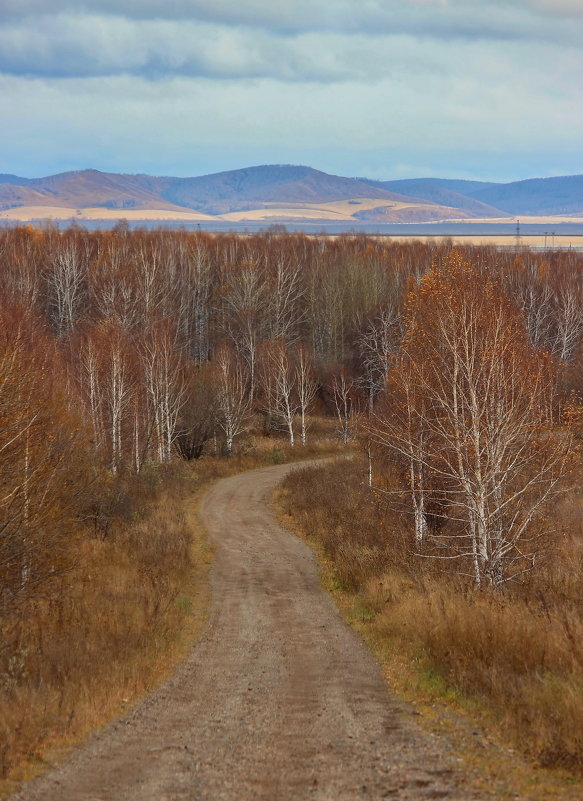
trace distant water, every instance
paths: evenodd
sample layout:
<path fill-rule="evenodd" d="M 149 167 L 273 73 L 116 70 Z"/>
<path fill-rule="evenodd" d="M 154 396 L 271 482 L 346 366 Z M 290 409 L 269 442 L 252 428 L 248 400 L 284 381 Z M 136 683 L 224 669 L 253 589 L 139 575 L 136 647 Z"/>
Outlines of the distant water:
<path fill-rule="evenodd" d="M 460 237 L 465 235 L 504 236 L 514 237 L 516 232 L 514 223 L 442 223 L 437 224 L 419 223 L 412 224 L 330 223 L 312 223 L 306 222 L 278 224 L 274 225 L 266 222 L 248 223 L 231 223 L 221 222 L 185 223 L 178 221 L 146 221 L 127 221 L 128 229 L 159 229 L 218 232 L 251 233 L 274 231 L 303 232 L 307 234 L 367 234 L 381 236 L 411 236 Z M 521 236 L 543 235 L 553 233 L 557 236 L 579 235 L 583 237 L 583 221 L 579 223 L 520 224 L 520 232 Z M 89 230 L 111 229 L 120 223 L 112 220 L 91 220 L 87 221 L 72 221 Z M 61 229 L 69 227 L 71 221 L 52 221 Z M 0 221 L 0 226 L 4 227 L 19 224 L 11 221 Z M 37 220 L 31 224 L 41 226 L 47 221 Z"/>

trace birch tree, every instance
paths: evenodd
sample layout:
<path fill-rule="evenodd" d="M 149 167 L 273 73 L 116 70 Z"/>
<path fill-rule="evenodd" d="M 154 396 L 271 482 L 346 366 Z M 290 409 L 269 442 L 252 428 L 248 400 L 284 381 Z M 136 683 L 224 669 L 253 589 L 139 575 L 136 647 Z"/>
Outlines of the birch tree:
<path fill-rule="evenodd" d="M 293 361 L 288 350 L 282 342 L 270 342 L 265 344 L 262 355 L 262 383 L 268 411 L 287 432 L 290 445 L 292 448 L 295 443 L 294 420 L 299 408 L 297 393 L 297 375 Z"/>
<path fill-rule="evenodd" d="M 359 335 L 357 343 L 361 373 L 359 383 L 366 395 L 369 415 L 372 414 L 375 400 L 385 386 L 391 365 L 393 355 L 397 348 L 401 333 L 400 314 L 395 308 L 389 307 L 381 312 Z"/>
<path fill-rule="evenodd" d="M 249 380 L 241 360 L 228 345 L 223 344 L 218 348 L 214 361 L 216 372 L 217 406 L 217 424 L 224 434 L 226 455 L 230 457 L 233 451 L 234 438 L 243 432 L 245 423 L 251 408 L 251 400 L 249 392 Z"/>
<path fill-rule="evenodd" d="M 272 340 L 281 340 L 290 345 L 297 343 L 300 332 L 300 325 L 303 320 L 301 305 L 304 293 L 300 267 L 289 254 L 279 253 L 276 258 L 268 284 L 269 289 L 267 310 L 268 324 L 268 337 Z"/>
<path fill-rule="evenodd" d="M 559 437 L 552 430 L 555 373 L 550 356 L 531 350 L 518 313 L 495 282 L 483 278 L 455 251 L 444 266 L 430 270 L 408 297 L 405 316 L 405 334 L 402 351 L 389 382 L 389 404 L 393 396 L 406 406 L 401 415 L 378 418 L 376 428 L 377 443 L 405 460 L 408 469 L 417 544 L 428 538 L 432 557 L 459 563 L 458 571 L 471 575 L 476 584 L 500 585 L 531 570 L 538 556 L 537 522 L 540 511 L 553 499 L 565 474 L 572 453 L 569 435 L 563 432 Z M 417 521 L 430 494 L 441 503 L 448 526 L 426 538 Z"/>
<path fill-rule="evenodd" d="M 142 362 L 144 366 L 144 376 L 155 433 L 157 458 L 160 463 L 171 461 L 173 445 L 177 432 L 177 423 L 186 399 L 186 388 L 185 367 L 169 324 L 162 322 L 152 327 L 141 349 Z"/>
<path fill-rule="evenodd" d="M 87 252 L 78 238 L 59 240 L 51 259 L 49 268 L 46 274 L 50 312 L 58 337 L 63 337 L 73 331 L 85 300 L 87 289 L 86 281 L 87 271 Z"/>
<path fill-rule="evenodd" d="M 583 290 L 571 284 L 563 283 L 557 289 L 555 293 L 554 316 L 554 335 L 552 345 L 553 351 L 562 362 L 567 363 L 571 362 L 583 338 Z"/>
<path fill-rule="evenodd" d="M 307 442 L 307 424 L 306 417 L 307 413 L 312 406 L 316 397 L 318 386 L 313 365 L 313 361 L 305 346 L 301 345 L 296 349 L 295 362 L 295 381 L 297 389 L 297 394 L 298 408 L 300 416 L 300 433 L 302 446 L 305 446 Z"/>
<path fill-rule="evenodd" d="M 355 382 L 343 367 L 337 374 L 333 375 L 330 384 L 330 390 L 338 423 L 338 433 L 344 445 L 347 445 L 353 435 L 354 398 Z"/>
<path fill-rule="evenodd" d="M 246 362 L 249 379 L 249 393 L 251 401 L 255 398 L 257 363 L 259 349 L 264 337 L 268 299 L 264 277 L 257 263 L 247 262 L 237 269 L 231 268 L 229 272 L 229 279 L 223 293 L 222 323 L 224 331 L 237 351 Z"/>

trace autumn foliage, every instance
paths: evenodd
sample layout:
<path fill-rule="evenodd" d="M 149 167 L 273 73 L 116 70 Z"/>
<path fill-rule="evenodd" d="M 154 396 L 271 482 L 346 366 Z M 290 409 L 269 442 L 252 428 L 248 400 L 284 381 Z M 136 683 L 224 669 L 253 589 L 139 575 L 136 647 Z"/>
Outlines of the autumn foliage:
<path fill-rule="evenodd" d="M 443 567 L 472 577 L 478 586 L 485 581 L 495 586 L 516 579 L 533 568 L 539 555 L 541 516 L 557 495 L 577 454 L 569 428 L 558 431 L 559 411 L 556 368 L 547 352 L 535 350 L 529 342 L 517 307 L 505 296 L 498 281 L 479 274 L 467 259 L 455 251 L 445 263 L 431 269 L 405 299 L 403 320 L 404 337 L 388 382 L 385 397 L 369 427 L 382 457 L 391 459 L 401 467 L 404 497 L 396 493 L 402 509 L 410 508 L 415 528 L 415 546 L 421 555 L 442 561 Z"/>
<path fill-rule="evenodd" d="M 562 489 L 577 482 L 577 438 L 581 436 L 583 317 L 583 259 L 575 252 L 545 253 L 501 251 L 488 247 L 455 249 L 450 241 L 406 243 L 361 236 L 317 237 L 269 233 L 245 236 L 117 228 L 105 232 L 47 226 L 0 229 L 0 699 L 9 699 L 15 716 L 0 731 L 26 728 L 18 717 L 22 687 L 51 688 L 54 715 L 65 708 L 61 679 L 75 669 L 54 644 L 68 640 L 76 647 L 62 647 L 87 668 L 111 657 L 143 653 L 153 628 L 167 644 L 183 618 L 175 603 L 190 565 L 188 533 L 174 512 L 155 526 L 152 499 L 167 497 L 165 479 L 190 460 L 230 458 L 246 450 L 250 426 L 270 439 L 274 461 L 284 440 L 297 451 L 308 447 L 314 435 L 313 414 L 327 416 L 339 442 L 352 446 L 360 437 L 369 456 L 367 506 L 387 538 L 386 520 L 394 521 L 398 550 L 369 538 L 366 553 L 346 539 L 338 549 L 358 563 L 359 582 L 382 552 L 422 570 L 445 572 L 453 586 L 505 589 L 508 584 L 527 585 L 532 574 L 546 570 L 557 541 L 550 520 Z M 0 755 L 0 770 L 7 770 L 32 741 L 23 736 Z M 90 638 L 99 629 L 99 648 Z"/>

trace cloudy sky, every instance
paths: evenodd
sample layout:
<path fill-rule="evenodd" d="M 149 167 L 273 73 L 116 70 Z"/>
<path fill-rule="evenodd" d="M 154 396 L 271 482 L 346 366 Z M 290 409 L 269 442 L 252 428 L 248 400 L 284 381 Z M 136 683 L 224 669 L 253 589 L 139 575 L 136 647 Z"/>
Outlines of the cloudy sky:
<path fill-rule="evenodd" d="M 583 173 L 583 0 L 0 0 L 0 171 L 31 177 L 88 167 L 111 171 L 165 175 L 195 175 L 265 163 L 305 164 L 337 174 L 383 178 L 434 176 L 510 180 L 538 176 Z"/>

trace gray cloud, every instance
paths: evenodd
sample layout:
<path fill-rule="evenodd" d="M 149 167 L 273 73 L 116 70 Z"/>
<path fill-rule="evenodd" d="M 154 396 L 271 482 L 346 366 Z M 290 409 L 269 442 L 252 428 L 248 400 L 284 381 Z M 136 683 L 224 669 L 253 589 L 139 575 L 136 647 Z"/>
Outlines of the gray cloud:
<path fill-rule="evenodd" d="M 451 30 L 436 32 L 435 17 L 420 20 L 416 27 L 411 25 L 411 18 L 394 22 L 389 32 L 383 33 L 380 26 L 373 37 L 365 33 L 314 29 L 284 35 L 267 27 L 256 28 L 190 19 L 136 20 L 118 16 L 61 13 L 10 19 L 0 26 L 0 73 L 45 77 L 89 77 L 130 74 L 156 79 L 178 76 L 251 79 L 269 77 L 284 81 L 316 81 L 325 83 L 350 80 L 373 81 L 406 69 L 418 71 L 448 69 Z M 490 19 L 490 34 L 494 36 L 494 24 L 498 28 L 497 41 L 502 47 L 509 38 L 519 57 L 521 42 L 529 42 L 538 32 L 523 24 L 519 38 L 513 25 L 520 5 L 515 0 L 500 7 L 494 23 Z M 462 17 L 458 19 L 456 48 L 490 42 L 489 38 L 474 33 L 487 30 L 480 22 L 485 10 L 483 4 L 467 17 L 465 30 L 461 27 Z M 542 41 L 552 44 L 554 35 L 559 37 L 562 47 L 580 46 L 583 40 L 576 25 L 560 19 L 557 28 L 545 29 Z M 451 7 L 441 0 L 410 0 L 407 7 L 418 15 L 443 13 Z M 379 11 L 381 4 L 370 1 L 362 6 Z M 270 7 L 288 9 L 289 3 L 274 3 Z M 255 5 L 264 7 L 264 0 L 256 0 Z M 312 11 L 323 7 L 314 1 Z M 192 0 L 189 6 L 206 4 Z M 340 0 L 340 5 L 348 6 L 348 0 Z M 470 8 L 473 0 L 466 0 Z"/>
<path fill-rule="evenodd" d="M 25 19 L 33 16 L 64 13 L 113 16 L 128 19 L 195 20 L 223 25 L 253 27 L 287 33 L 305 31 L 339 31 L 369 33 L 407 33 L 442 37 L 501 38 L 543 37 L 569 31 L 561 25 L 564 18 L 579 18 L 583 15 L 580 0 L 333 0 L 249 0 L 234 2 L 230 0 L 52 0 L 0 0 L 0 19 Z"/>
<path fill-rule="evenodd" d="M 121 74 L 133 74 L 152 78 L 176 75 L 222 79 L 235 78 L 243 79 L 268 77 L 286 81 L 310 81 L 325 82 L 353 80 L 372 81 L 410 67 L 414 56 L 413 69 L 439 71 L 441 56 L 429 49 L 421 50 L 411 38 L 402 36 L 369 38 L 362 34 L 307 33 L 282 38 L 265 31 L 224 27 L 206 23 L 158 21 L 146 21 L 136 24 L 126 20 L 113 20 L 107 17 L 65 17 L 39 18 L 26 25 L 16 22 L 0 28 L 0 73 L 46 77 L 91 77 Z"/>
<path fill-rule="evenodd" d="M 570 18 L 579 18 L 583 17 L 583 5 L 580 0 L 532 0 L 532 6 L 537 10 L 552 17 L 560 16 Z"/>

